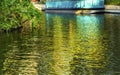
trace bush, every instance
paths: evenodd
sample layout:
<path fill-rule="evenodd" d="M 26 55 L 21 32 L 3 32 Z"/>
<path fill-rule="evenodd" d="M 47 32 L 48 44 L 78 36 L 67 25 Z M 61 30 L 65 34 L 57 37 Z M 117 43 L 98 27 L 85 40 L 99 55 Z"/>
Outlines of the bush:
<path fill-rule="evenodd" d="M 31 0 L 2 0 L 0 3 L 0 11 L 1 9 L 0 13 L 1 17 L 0 15 L 0 30 L 10 30 L 12 28 L 17 28 L 22 26 L 26 21 L 30 23 L 34 28 L 37 24 L 38 23 L 39 23 L 38 19 L 39 19 L 41 15 L 39 11 L 36 9 L 34 7 L 30 1 Z"/>
<path fill-rule="evenodd" d="M 105 4 L 116 5 L 120 5 L 120 0 L 105 0 Z"/>

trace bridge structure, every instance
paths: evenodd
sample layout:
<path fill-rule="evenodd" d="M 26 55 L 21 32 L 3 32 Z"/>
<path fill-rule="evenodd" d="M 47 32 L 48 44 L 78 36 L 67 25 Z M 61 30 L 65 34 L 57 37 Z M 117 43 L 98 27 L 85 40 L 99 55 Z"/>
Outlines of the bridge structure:
<path fill-rule="evenodd" d="M 62 9 L 104 9 L 104 0 L 46 0 L 45 10 L 46 9 L 53 9 L 51 10 L 55 9 L 59 9 L 57 10 Z"/>

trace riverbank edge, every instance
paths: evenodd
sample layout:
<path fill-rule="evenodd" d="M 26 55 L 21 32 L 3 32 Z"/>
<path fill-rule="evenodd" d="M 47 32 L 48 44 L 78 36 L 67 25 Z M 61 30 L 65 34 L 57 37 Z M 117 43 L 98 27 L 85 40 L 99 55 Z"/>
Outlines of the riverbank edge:
<path fill-rule="evenodd" d="M 103 9 L 88 9 L 80 10 L 82 9 L 78 10 L 45 10 L 45 12 L 52 13 L 65 13 L 78 14 L 92 14 L 105 13 L 118 14 L 120 14 L 120 6 L 114 5 L 105 5 L 105 8 Z"/>

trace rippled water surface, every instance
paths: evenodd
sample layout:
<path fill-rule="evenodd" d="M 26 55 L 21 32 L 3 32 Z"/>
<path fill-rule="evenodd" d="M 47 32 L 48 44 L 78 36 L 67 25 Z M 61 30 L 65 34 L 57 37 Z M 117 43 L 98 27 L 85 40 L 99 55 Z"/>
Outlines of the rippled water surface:
<path fill-rule="evenodd" d="M 83 15 L 61 14 L 55 14 L 45 13 L 47 14 L 43 14 L 43 18 L 38 28 L 36 29 L 32 29 L 28 27 L 23 27 L 23 29 L 9 33 L 1 33 L 0 36 L 0 75 L 120 75 L 120 15 L 114 14 L 101 14 Z"/>

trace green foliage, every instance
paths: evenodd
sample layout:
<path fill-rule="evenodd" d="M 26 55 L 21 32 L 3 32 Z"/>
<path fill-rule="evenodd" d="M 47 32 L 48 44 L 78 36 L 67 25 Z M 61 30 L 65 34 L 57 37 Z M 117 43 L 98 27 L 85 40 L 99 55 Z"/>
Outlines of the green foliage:
<path fill-rule="evenodd" d="M 120 0 L 105 0 L 105 4 L 117 5 L 120 5 Z"/>
<path fill-rule="evenodd" d="M 38 21 L 41 15 L 39 11 L 33 7 L 32 2 L 31 4 L 30 0 L 4 0 L 0 2 L 0 11 L 1 9 L 0 13 L 1 17 L 0 15 L 0 30 L 10 30 L 12 28 L 17 28 L 22 26 L 26 21 L 34 27 L 40 22 Z M 33 24 L 35 25 L 32 25 Z"/>
<path fill-rule="evenodd" d="M 46 0 L 42 0 L 38 3 L 42 4 L 45 4 Z"/>

